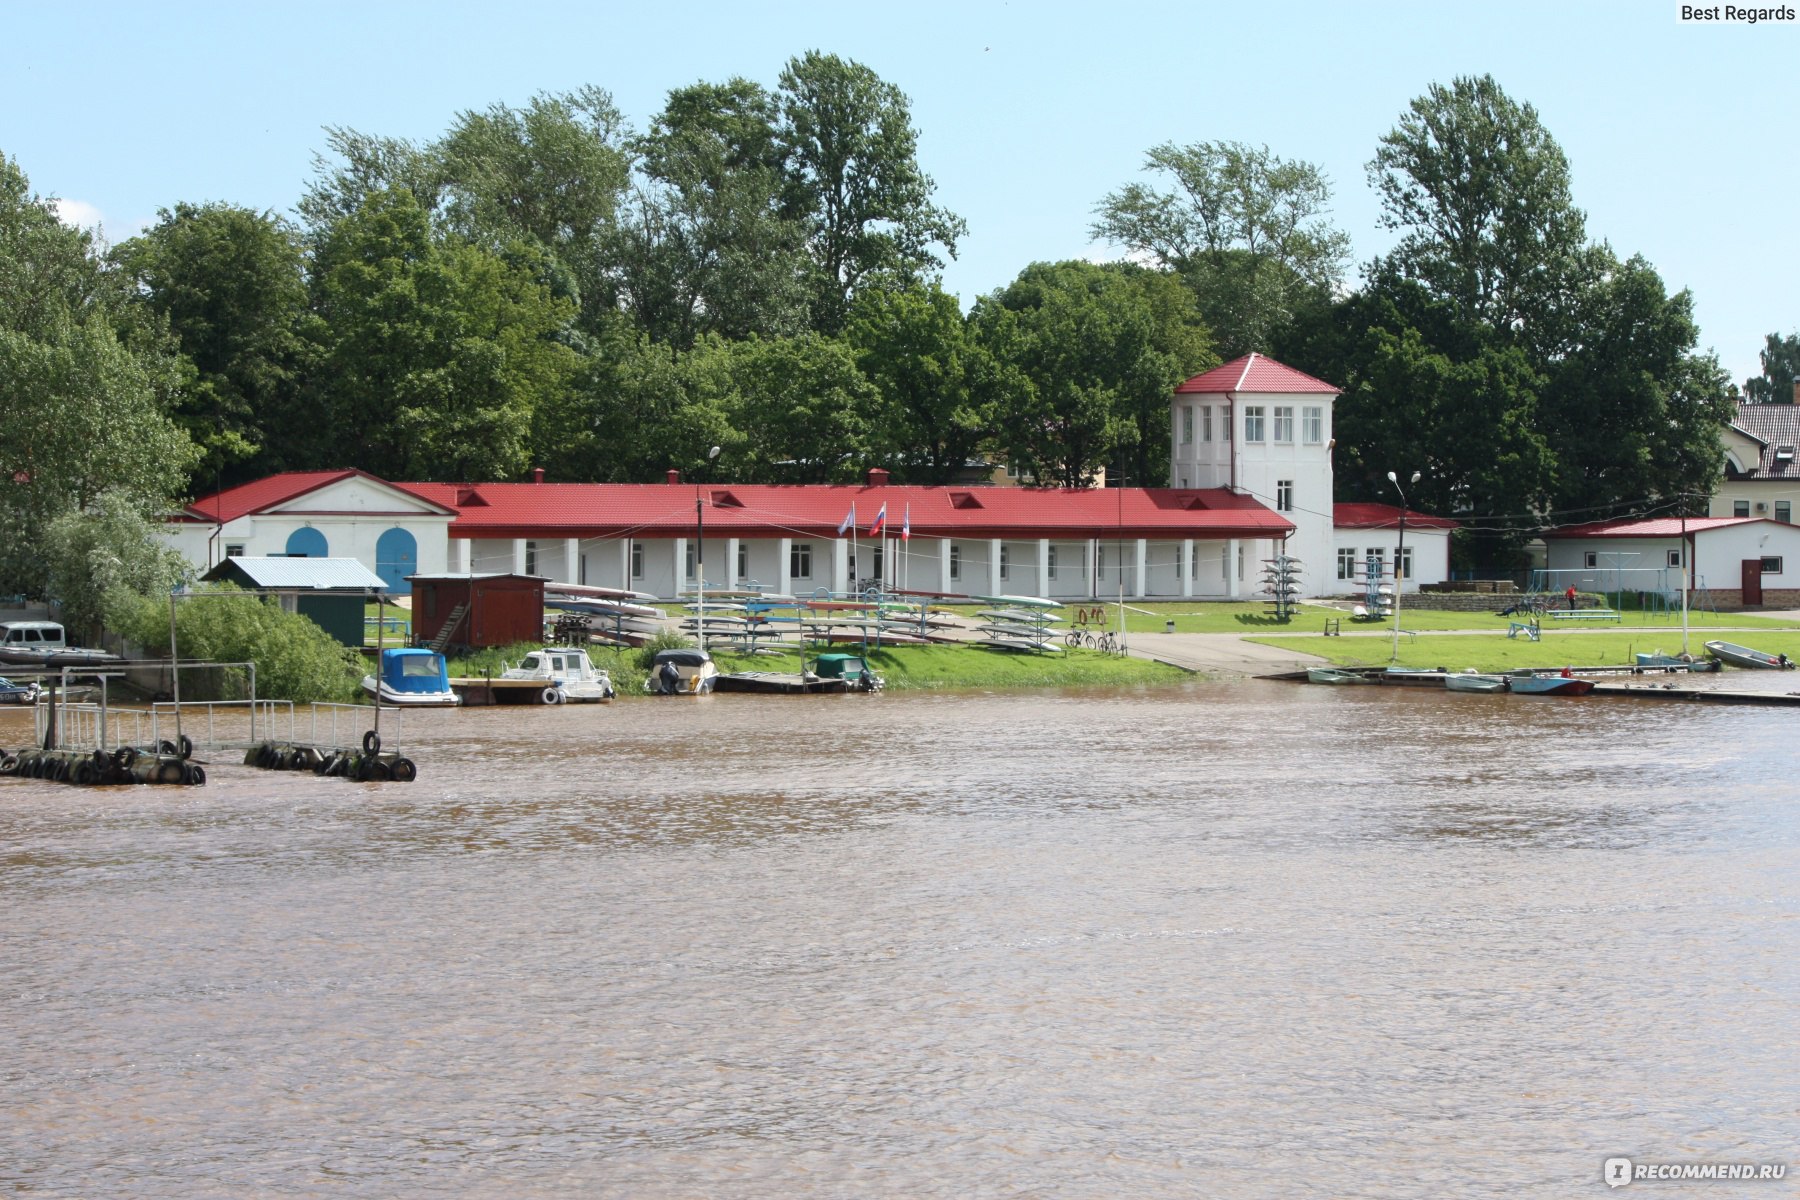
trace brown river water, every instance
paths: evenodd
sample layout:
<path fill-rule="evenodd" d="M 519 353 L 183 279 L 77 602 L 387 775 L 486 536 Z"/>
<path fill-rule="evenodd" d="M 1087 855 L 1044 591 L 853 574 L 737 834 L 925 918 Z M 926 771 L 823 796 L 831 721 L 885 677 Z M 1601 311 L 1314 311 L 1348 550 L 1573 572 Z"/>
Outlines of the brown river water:
<path fill-rule="evenodd" d="M 1200 682 L 1137 692 L 706 698 L 582 707 L 408 713 L 403 730 L 418 782 L 363 785 L 217 764 L 205 788 L 79 788 L 0 778 L 0 1193 L 36 1197 L 725 1197 L 1562 1196 L 1600 1193 L 1603 1158 L 1794 1163 L 1785 1183 L 1658 1183 L 1660 1194 L 1788 1196 L 1800 1175 L 1800 817 L 1796 817 L 1796 713 L 1778 709 Z M 28 740 L 29 717 L 0 711 L 0 746 Z"/>

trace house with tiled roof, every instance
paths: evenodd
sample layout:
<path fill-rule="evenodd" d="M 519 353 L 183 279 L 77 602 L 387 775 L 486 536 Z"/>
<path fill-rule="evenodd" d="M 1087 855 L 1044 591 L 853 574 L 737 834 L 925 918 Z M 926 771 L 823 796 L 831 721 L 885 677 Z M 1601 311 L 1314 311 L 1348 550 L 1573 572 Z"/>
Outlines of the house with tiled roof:
<path fill-rule="evenodd" d="M 1551 591 L 1573 585 L 1579 592 L 1660 594 L 1672 604 L 1679 603 L 1684 564 L 1691 564 L 1690 590 L 1703 593 L 1711 607 L 1726 609 L 1800 606 L 1800 526 L 1756 516 L 1714 516 L 1706 517 L 1665 517 L 1585 523 L 1544 534 Z"/>
<path fill-rule="evenodd" d="M 1735 416 L 1724 432 L 1725 464 L 1723 478 L 1710 501 L 1709 516 L 1764 517 L 1790 523 L 1800 502 L 1800 406 L 1793 403 L 1739 403 Z"/>

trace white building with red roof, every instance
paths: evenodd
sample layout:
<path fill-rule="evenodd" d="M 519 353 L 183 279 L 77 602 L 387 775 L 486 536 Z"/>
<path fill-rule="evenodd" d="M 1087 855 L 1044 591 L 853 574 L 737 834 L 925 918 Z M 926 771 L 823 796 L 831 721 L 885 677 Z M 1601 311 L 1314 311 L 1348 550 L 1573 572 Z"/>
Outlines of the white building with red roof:
<path fill-rule="evenodd" d="M 1571 585 L 1584 592 L 1659 592 L 1673 600 L 1679 596 L 1683 561 L 1692 561 L 1692 589 L 1703 592 L 1716 609 L 1800 606 L 1800 527 L 1764 517 L 1669 517 L 1589 523 L 1545 534 L 1546 560 L 1552 591 Z"/>
<path fill-rule="evenodd" d="M 416 542 L 406 574 L 497 571 L 674 596 L 693 587 L 702 562 L 707 586 L 792 592 L 841 591 L 878 577 L 894 587 L 960 594 L 1024 594 L 1073 600 L 1118 595 L 1171 598 L 1252 595 L 1219 565 L 1271 552 L 1294 525 L 1248 495 L 1217 488 L 1065 489 L 901 486 L 877 468 L 859 485 L 692 484 L 671 475 L 659 485 L 544 482 L 475 484 L 391 483 L 353 471 L 282 474 L 198 499 L 172 522 L 174 542 L 195 564 L 209 566 L 229 554 L 332 554 L 366 559 L 385 579 L 396 572 L 392 545 L 409 535 Z"/>
<path fill-rule="evenodd" d="M 1364 592 L 1370 574 L 1391 581 L 1398 574 L 1403 592 L 1416 592 L 1422 583 L 1437 583 L 1450 578 L 1450 536 L 1460 523 L 1383 503 L 1346 503 L 1333 505 L 1334 553 L 1330 591 L 1357 594 Z"/>

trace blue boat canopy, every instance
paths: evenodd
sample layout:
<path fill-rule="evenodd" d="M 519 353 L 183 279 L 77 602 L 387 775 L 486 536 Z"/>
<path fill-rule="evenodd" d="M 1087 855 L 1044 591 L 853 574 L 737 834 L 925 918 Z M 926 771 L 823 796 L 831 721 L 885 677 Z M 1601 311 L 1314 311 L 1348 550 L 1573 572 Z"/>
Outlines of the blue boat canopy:
<path fill-rule="evenodd" d="M 387 649 L 382 652 L 381 681 L 394 692 L 432 694 L 448 691 L 447 669 L 442 654 L 426 649 Z"/>

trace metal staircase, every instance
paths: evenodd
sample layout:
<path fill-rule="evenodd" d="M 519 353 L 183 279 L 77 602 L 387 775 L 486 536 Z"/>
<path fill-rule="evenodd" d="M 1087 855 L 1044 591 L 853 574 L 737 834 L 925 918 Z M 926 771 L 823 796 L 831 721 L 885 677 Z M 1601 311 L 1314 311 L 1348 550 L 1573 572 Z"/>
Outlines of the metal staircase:
<path fill-rule="evenodd" d="M 451 611 L 428 647 L 436 653 L 442 654 L 458 629 L 467 613 L 469 607 L 468 603 L 459 603 Z"/>

